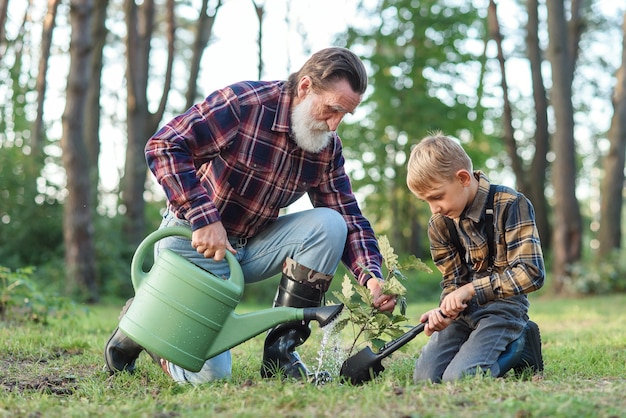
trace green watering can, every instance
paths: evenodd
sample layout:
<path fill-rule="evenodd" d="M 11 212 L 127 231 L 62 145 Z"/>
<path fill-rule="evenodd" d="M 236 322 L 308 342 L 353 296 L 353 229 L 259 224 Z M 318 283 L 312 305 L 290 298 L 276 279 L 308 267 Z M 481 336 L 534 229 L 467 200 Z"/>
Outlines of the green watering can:
<path fill-rule="evenodd" d="M 197 266 L 169 249 L 161 250 L 149 272 L 144 272 L 142 267 L 146 254 L 158 240 L 171 236 L 182 236 L 191 239 L 191 231 L 183 227 L 168 227 L 152 232 L 137 248 L 131 264 L 132 283 L 136 293 L 132 304 L 119 323 L 120 330 L 147 350 L 188 370 L 195 372 L 201 370 L 205 361 L 281 323 L 298 320 L 317 320 L 322 327 L 333 321 L 343 309 L 343 304 L 323 307 L 307 308 L 277 307 L 240 315 L 234 312 L 243 294 L 245 282 L 241 268 L 234 255 L 226 251 L 226 259 L 230 268 L 230 278 L 221 278 Z"/>

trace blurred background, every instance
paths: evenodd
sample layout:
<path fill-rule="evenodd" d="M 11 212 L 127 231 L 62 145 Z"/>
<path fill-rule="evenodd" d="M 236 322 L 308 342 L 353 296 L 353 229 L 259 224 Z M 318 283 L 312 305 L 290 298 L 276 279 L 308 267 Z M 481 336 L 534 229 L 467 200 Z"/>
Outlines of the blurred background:
<path fill-rule="evenodd" d="M 431 264 L 425 230 L 430 215 L 427 206 L 412 197 L 405 185 L 405 164 L 412 145 L 436 128 L 458 139 L 491 180 L 520 190 L 533 201 L 549 273 L 543 292 L 556 296 L 626 292 L 626 268 L 622 247 L 626 121 L 625 33 L 626 3 L 613 1 L 483 0 L 178 0 L 0 0 L 0 272 L 5 296 L 16 282 L 88 303 L 131 296 L 130 261 L 139 242 L 159 224 L 165 198 L 145 165 L 143 149 L 148 138 L 163 124 L 216 89 L 241 80 L 285 79 L 316 50 L 332 45 L 348 47 L 362 58 L 369 70 L 370 86 L 361 107 L 339 127 L 352 183 L 362 207 L 378 235 L 386 235 L 400 258 L 413 255 Z M 406 272 L 409 302 L 436 297 L 440 280 L 438 273 Z M 276 283 L 272 280 L 247 288 L 245 297 L 270 304 Z M 284 212 L 311 207 L 304 198 Z M 339 286 L 346 269 L 340 268 L 333 286 Z"/>

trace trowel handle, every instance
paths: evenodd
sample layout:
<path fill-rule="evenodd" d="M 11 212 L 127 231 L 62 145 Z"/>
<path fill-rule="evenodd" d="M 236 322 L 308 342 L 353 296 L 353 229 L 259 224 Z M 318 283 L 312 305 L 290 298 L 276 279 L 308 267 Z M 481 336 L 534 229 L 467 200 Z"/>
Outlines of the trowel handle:
<path fill-rule="evenodd" d="M 147 236 L 139 245 L 133 257 L 131 264 L 131 277 L 134 288 L 138 289 L 142 281 L 147 277 L 148 273 L 143 271 L 143 263 L 148 253 L 156 242 L 164 238 L 172 236 L 181 236 L 191 240 L 192 236 L 192 231 L 188 228 L 181 226 L 172 226 L 158 229 Z M 226 250 L 225 257 L 229 265 L 231 278 L 241 282 L 240 286 L 243 287 L 243 274 L 240 266 L 234 255 Z"/>
<path fill-rule="evenodd" d="M 412 328 L 407 332 L 398 338 L 387 343 L 380 349 L 378 354 L 381 359 L 387 357 L 413 339 L 424 330 L 426 323 L 420 323 L 420 324 Z"/>

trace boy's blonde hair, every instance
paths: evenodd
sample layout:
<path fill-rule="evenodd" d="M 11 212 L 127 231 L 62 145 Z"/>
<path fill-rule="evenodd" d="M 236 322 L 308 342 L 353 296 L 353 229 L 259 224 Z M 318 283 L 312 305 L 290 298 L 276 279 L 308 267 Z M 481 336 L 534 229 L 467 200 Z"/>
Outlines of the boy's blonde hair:
<path fill-rule="evenodd" d="M 452 181 L 459 170 L 464 169 L 471 173 L 473 170 L 472 161 L 463 148 L 458 142 L 446 136 L 440 131 L 434 131 L 413 147 L 407 165 L 407 186 L 415 195 L 420 196 L 424 194 L 436 186 L 447 181 Z"/>

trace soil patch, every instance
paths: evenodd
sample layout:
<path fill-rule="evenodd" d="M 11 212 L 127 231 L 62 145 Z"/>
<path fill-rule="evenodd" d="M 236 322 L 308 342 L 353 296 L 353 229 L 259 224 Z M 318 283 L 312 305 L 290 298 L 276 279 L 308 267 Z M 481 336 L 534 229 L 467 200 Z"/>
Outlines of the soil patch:
<path fill-rule="evenodd" d="M 61 367 L 57 368 L 46 367 L 52 362 L 56 362 L 77 355 L 83 355 L 82 350 L 66 350 L 60 349 L 52 352 L 45 358 L 20 358 L 10 355 L 0 360 L 0 390 L 7 392 L 15 392 L 19 393 L 32 392 L 46 393 L 61 396 L 72 395 L 77 390 L 79 378 L 93 373 L 93 369 L 86 366 L 84 370 L 73 368 L 70 374 Z M 35 370 L 44 370 L 39 373 Z"/>

